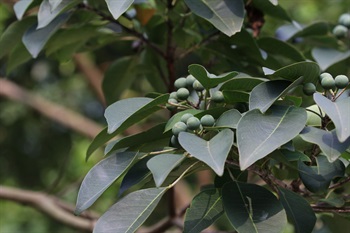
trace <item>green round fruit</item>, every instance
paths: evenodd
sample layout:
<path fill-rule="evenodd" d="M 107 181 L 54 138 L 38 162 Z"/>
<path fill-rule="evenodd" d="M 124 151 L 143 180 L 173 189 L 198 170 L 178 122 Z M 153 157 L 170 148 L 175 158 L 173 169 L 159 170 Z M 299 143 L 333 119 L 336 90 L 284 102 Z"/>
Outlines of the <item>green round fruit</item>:
<path fill-rule="evenodd" d="M 186 100 L 189 96 L 190 93 L 188 89 L 181 87 L 183 88 L 178 89 L 176 93 L 178 99 L 181 100 Z"/>
<path fill-rule="evenodd" d="M 178 138 L 174 135 L 172 136 L 170 141 L 172 146 L 178 148 L 182 147 L 181 146 L 179 143 Z"/>
<path fill-rule="evenodd" d="M 312 83 L 305 83 L 303 86 L 303 91 L 305 95 L 309 95 L 309 96 L 313 95 L 316 91 L 316 86 Z"/>
<path fill-rule="evenodd" d="M 178 101 L 177 100 L 173 98 L 169 98 L 168 101 L 169 105 L 168 103 L 167 106 L 166 106 L 168 110 L 175 110 L 177 107 L 170 104 L 178 104 Z"/>
<path fill-rule="evenodd" d="M 346 14 L 342 14 L 339 18 L 338 23 L 339 21 L 339 24 L 343 25 L 349 28 L 350 28 L 350 14 L 348 13 L 344 13 Z"/>
<path fill-rule="evenodd" d="M 214 125 L 215 124 L 215 120 L 213 116 L 208 114 L 204 115 L 200 120 L 201 124 L 204 126 L 209 126 L 209 127 Z"/>
<path fill-rule="evenodd" d="M 321 82 L 323 78 L 328 77 L 332 78 L 333 80 L 333 76 L 331 74 L 327 73 L 324 73 L 320 74 L 319 78 L 320 82 Z"/>
<path fill-rule="evenodd" d="M 186 83 L 187 87 L 192 87 L 194 82 L 196 81 L 196 78 L 191 75 L 188 75 L 186 78 Z"/>
<path fill-rule="evenodd" d="M 188 129 L 192 130 L 196 130 L 200 127 L 201 123 L 199 119 L 195 117 L 190 117 L 187 121 L 186 123 L 188 128 Z"/>
<path fill-rule="evenodd" d="M 335 87 L 335 81 L 332 77 L 326 76 L 328 77 L 324 77 L 321 81 L 321 86 L 326 90 L 327 90 L 331 89 Z"/>
<path fill-rule="evenodd" d="M 178 136 L 180 132 L 185 132 L 187 129 L 187 125 L 185 123 L 181 122 L 177 122 L 177 124 L 176 122 L 172 128 L 172 131 L 173 135 Z"/>
<path fill-rule="evenodd" d="M 349 80 L 347 76 L 343 75 L 340 75 L 336 76 L 334 80 L 335 80 L 335 86 L 340 89 L 342 89 L 346 87 L 349 83 Z"/>
<path fill-rule="evenodd" d="M 203 85 L 197 80 L 195 81 L 194 81 L 193 85 L 193 89 L 197 91 L 203 91 L 204 89 Z"/>
<path fill-rule="evenodd" d="M 220 91 L 216 91 L 212 94 L 211 99 L 211 100 L 217 103 L 221 103 L 224 102 L 224 96 L 222 92 Z"/>
<path fill-rule="evenodd" d="M 182 77 L 180 78 L 179 78 L 174 82 L 174 86 L 178 89 L 186 87 L 186 78 Z"/>
<path fill-rule="evenodd" d="M 185 123 L 186 123 L 189 118 L 194 117 L 193 114 L 189 113 L 185 113 L 184 116 L 183 114 L 180 120 L 181 121 Z"/>
<path fill-rule="evenodd" d="M 347 27 L 346 27 L 343 25 L 338 25 L 333 29 L 332 33 L 337 37 L 342 38 L 340 37 L 344 37 L 346 36 L 348 31 Z"/>
<path fill-rule="evenodd" d="M 175 91 L 173 92 L 171 92 L 169 96 L 169 99 L 176 99 L 177 97 L 177 95 Z"/>

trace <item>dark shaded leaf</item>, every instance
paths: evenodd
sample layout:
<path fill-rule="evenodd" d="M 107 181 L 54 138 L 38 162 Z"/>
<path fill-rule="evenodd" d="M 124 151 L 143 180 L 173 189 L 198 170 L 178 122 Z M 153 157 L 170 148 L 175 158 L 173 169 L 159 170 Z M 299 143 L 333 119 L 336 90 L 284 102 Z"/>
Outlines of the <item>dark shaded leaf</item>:
<path fill-rule="evenodd" d="M 184 229 L 183 233 L 196 233 L 200 232 L 208 227 L 216 221 L 224 212 L 222 204 L 222 199 L 218 189 L 206 189 L 195 196 L 192 201 L 190 207 L 186 210 Z"/>
<path fill-rule="evenodd" d="M 281 203 L 286 211 L 289 221 L 294 225 L 294 229 L 296 233 L 311 233 L 313 229 L 316 222 L 316 217 L 314 212 L 310 205 L 304 198 L 297 194 L 293 192 L 283 188 L 278 188 Z"/>
<path fill-rule="evenodd" d="M 258 185 L 238 182 L 232 182 L 224 185 L 222 191 L 223 206 L 227 216 L 237 232 L 242 233 L 281 233 L 287 223 L 287 218 L 286 213 L 278 199 L 268 190 Z"/>

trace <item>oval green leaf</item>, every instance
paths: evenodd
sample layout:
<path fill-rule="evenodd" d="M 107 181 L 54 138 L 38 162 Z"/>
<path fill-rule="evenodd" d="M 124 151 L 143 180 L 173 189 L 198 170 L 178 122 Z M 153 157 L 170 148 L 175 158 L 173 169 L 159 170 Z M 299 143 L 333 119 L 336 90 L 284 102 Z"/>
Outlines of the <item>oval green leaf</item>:
<path fill-rule="evenodd" d="M 136 152 L 122 152 L 110 156 L 102 160 L 93 167 L 88 173 L 85 177 L 83 181 L 79 190 L 75 212 L 75 214 L 79 214 L 83 211 L 91 206 L 102 194 L 116 179 L 118 179 L 131 164 L 136 157 Z"/>
<path fill-rule="evenodd" d="M 266 114 L 262 114 L 258 109 L 252 110 L 246 113 L 239 122 L 237 128 L 237 142 L 238 146 L 241 170 L 244 170 L 258 160 L 266 156 L 282 145 L 293 139 L 304 127 L 307 119 L 307 115 L 305 109 L 289 106 L 272 106 Z"/>
<path fill-rule="evenodd" d="M 104 213 L 96 223 L 94 228 L 93 233 L 134 233 L 143 223 L 153 211 L 163 195 L 167 190 L 167 188 L 150 188 L 136 191 L 129 194 L 123 198 L 111 207 L 108 211 Z"/>
<path fill-rule="evenodd" d="M 314 93 L 313 98 L 317 105 L 330 117 L 334 124 L 336 128 L 336 133 L 338 138 L 340 142 L 345 142 L 350 136 L 350 97 L 339 99 L 338 101 L 334 102 L 333 102 L 319 93 Z"/>
<path fill-rule="evenodd" d="M 130 6 L 131 6 L 134 1 L 135 0 L 121 0 L 117 1 L 113 0 L 106 0 L 107 5 L 109 10 L 114 18 L 114 19 L 118 19 L 123 13 L 127 11 Z"/>

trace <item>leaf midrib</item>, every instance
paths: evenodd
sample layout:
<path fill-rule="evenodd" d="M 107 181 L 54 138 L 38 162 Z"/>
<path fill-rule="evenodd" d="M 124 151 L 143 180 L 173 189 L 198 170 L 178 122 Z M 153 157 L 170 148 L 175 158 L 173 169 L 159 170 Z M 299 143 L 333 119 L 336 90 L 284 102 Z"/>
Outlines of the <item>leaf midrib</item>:
<path fill-rule="evenodd" d="M 220 19 L 223 24 L 224 26 L 225 24 L 226 29 L 227 29 L 232 33 L 234 32 L 229 28 L 231 27 L 228 27 L 226 23 L 220 15 L 218 15 L 216 11 L 206 2 L 208 1 L 203 0 L 203 3 L 211 10 L 212 10 L 213 13 Z"/>

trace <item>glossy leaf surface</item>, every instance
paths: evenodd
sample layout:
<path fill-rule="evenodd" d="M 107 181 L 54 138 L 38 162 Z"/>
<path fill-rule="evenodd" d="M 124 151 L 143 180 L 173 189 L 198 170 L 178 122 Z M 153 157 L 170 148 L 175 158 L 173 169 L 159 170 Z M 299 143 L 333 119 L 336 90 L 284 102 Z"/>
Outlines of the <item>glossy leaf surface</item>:
<path fill-rule="evenodd" d="M 79 214 L 83 211 L 91 206 L 102 194 L 115 180 L 123 174 L 125 170 L 129 167 L 136 156 L 136 152 L 122 152 L 110 156 L 96 164 L 88 173 L 85 177 L 83 181 L 79 190 L 76 207 L 75 214 Z"/>
<path fill-rule="evenodd" d="M 198 1 L 185 0 L 185 2 L 192 12 L 201 17 L 207 20 L 219 30 L 228 36 L 232 36 L 241 29 L 244 17 L 244 4 L 242 0 L 229 1 L 227 0 L 196 0 Z"/>
<path fill-rule="evenodd" d="M 148 189 L 144 189 L 133 192 L 124 197 L 111 207 L 108 211 L 103 214 L 97 222 L 93 231 L 93 233 L 132 233 L 136 231 L 148 217 L 151 214 L 163 195 L 167 190 L 167 188 L 150 188 Z"/>

